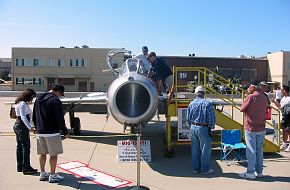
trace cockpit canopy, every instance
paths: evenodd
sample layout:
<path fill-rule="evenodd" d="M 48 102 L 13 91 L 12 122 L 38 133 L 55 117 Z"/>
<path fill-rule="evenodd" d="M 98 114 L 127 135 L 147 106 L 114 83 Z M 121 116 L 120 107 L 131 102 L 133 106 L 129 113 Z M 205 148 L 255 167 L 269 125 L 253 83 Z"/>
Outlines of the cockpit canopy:
<path fill-rule="evenodd" d="M 129 74 L 129 73 L 131 74 L 136 73 L 145 75 L 145 72 L 143 64 L 141 60 L 134 58 L 128 58 L 122 65 L 120 69 L 119 73 L 121 76 L 125 74 Z"/>

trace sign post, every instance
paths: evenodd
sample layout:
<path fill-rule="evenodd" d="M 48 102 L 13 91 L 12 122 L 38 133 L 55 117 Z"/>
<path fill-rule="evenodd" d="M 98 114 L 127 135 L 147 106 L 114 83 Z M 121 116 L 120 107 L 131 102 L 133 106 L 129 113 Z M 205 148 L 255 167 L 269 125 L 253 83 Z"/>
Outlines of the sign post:
<path fill-rule="evenodd" d="M 140 131 L 137 135 L 136 133 L 137 139 L 137 186 L 132 186 L 127 189 L 132 190 L 151 190 L 148 187 L 144 186 L 140 186 L 140 150 L 141 144 L 140 146 L 141 138 L 141 134 Z"/>

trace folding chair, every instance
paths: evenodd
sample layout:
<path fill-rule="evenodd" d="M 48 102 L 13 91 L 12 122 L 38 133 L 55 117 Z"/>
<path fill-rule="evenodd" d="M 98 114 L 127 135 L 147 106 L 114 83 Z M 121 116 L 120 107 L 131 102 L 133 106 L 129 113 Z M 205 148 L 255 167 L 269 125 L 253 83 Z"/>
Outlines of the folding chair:
<path fill-rule="evenodd" d="M 241 130 L 222 130 L 221 133 L 221 161 L 225 160 L 228 166 L 230 165 L 229 161 L 229 157 L 234 155 L 234 159 L 230 162 L 234 162 L 236 160 L 238 160 L 238 162 L 243 159 L 245 153 L 246 147 L 246 145 L 245 144 L 241 142 Z"/>

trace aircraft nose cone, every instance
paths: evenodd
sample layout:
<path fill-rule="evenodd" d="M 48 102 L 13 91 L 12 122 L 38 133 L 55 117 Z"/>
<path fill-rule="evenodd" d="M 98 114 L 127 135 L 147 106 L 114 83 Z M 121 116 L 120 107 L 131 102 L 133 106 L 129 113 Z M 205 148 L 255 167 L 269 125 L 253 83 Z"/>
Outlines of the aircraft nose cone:
<path fill-rule="evenodd" d="M 150 95 L 146 89 L 141 85 L 137 83 L 127 83 L 120 88 L 116 96 L 116 100 L 117 108 L 122 114 L 128 117 L 138 117 L 143 114 L 148 110 L 150 103 Z"/>

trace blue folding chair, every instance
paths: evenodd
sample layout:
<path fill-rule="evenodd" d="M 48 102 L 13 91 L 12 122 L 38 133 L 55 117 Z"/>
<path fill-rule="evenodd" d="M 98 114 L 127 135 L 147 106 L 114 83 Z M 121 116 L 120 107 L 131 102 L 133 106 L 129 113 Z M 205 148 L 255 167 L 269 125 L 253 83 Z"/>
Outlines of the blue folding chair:
<path fill-rule="evenodd" d="M 229 160 L 229 158 L 234 158 L 231 162 L 231 163 L 237 160 L 238 162 L 242 160 L 245 154 L 246 146 L 245 144 L 241 142 L 241 130 L 235 130 L 222 130 L 221 133 L 221 161 L 226 161 L 226 162 L 228 166 L 230 165 Z"/>

